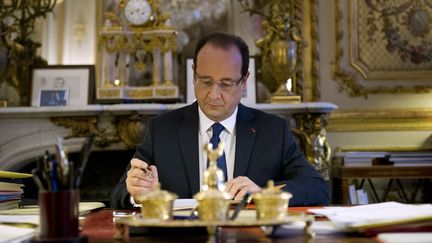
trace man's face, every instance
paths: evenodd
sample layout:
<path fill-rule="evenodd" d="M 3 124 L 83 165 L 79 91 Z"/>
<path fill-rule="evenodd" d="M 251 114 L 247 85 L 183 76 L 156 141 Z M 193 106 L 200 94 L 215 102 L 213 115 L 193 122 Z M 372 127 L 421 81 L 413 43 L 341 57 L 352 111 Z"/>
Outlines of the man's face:
<path fill-rule="evenodd" d="M 217 82 L 234 81 L 236 84 L 241 78 L 242 57 L 237 48 L 233 47 L 226 50 L 216 47 L 211 44 L 207 44 L 198 52 L 195 74 L 194 84 L 195 96 L 200 107 L 207 117 L 214 121 L 218 122 L 230 117 L 238 105 L 242 96 L 242 92 L 246 88 L 247 74 L 239 84 L 227 90 L 216 84 L 209 87 L 204 87 L 198 84 L 197 78 L 204 80 Z"/>

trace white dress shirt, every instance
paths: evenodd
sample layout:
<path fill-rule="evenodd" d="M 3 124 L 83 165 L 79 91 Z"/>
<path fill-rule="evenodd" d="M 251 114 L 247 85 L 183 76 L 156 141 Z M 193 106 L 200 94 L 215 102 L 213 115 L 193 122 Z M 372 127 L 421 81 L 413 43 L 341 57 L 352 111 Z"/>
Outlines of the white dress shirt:
<path fill-rule="evenodd" d="M 231 116 L 224 120 L 218 123 L 223 125 L 225 129 L 221 132 L 220 137 L 220 141 L 224 142 L 224 150 L 226 159 L 227 167 L 227 180 L 231 179 L 233 178 L 234 166 L 235 154 L 236 136 L 235 129 L 238 106 Z M 203 178 L 204 172 L 207 168 L 207 156 L 203 149 L 205 144 L 209 143 L 210 139 L 212 136 L 212 129 L 211 127 L 215 122 L 209 119 L 200 108 L 198 105 L 199 115 L 199 127 L 198 133 L 199 140 L 198 142 L 199 160 L 200 182 L 201 188 L 203 183 Z"/>

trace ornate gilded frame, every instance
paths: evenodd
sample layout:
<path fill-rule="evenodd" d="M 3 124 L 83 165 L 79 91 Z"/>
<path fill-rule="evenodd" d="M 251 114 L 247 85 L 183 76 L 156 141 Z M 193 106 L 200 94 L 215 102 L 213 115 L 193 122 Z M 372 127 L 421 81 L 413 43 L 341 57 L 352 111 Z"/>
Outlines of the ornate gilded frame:
<path fill-rule="evenodd" d="M 354 97 L 361 96 L 366 97 L 371 94 L 422 93 L 426 93 L 432 91 L 432 85 L 425 84 L 425 81 L 429 81 L 432 73 L 432 61 L 427 59 L 420 64 L 410 63 L 413 56 L 409 56 L 410 60 L 403 60 L 400 53 L 404 53 L 400 50 L 394 50 L 394 43 L 399 40 L 403 34 L 407 35 L 406 31 L 403 33 L 397 33 L 390 27 L 388 19 L 380 22 L 373 16 L 380 16 L 383 18 L 388 18 L 384 13 L 370 13 L 380 9 L 370 9 L 369 13 L 365 13 L 365 4 L 368 8 L 376 2 L 372 0 L 354 0 L 350 1 L 336 0 L 335 5 L 335 18 L 336 52 L 335 60 L 332 72 L 334 80 L 338 82 L 340 89 L 346 92 L 349 96 Z M 428 37 L 432 34 L 424 32 L 425 36 L 422 41 L 427 42 Z M 412 12 L 416 10 L 414 5 L 404 5 L 403 7 L 410 7 Z M 390 3 L 401 5 L 402 0 Z M 403 47 L 404 42 L 397 43 Z M 409 1 L 408 4 L 413 4 L 414 1 Z M 382 33 L 377 33 L 382 30 L 387 31 Z M 403 25 L 397 28 L 402 29 Z M 417 44 L 412 44 L 415 48 Z M 384 36 L 386 38 L 378 38 Z"/>
<path fill-rule="evenodd" d="M 319 20 L 317 10 L 318 12 L 318 0 L 302 0 L 302 23 L 299 23 L 299 26 L 302 26 L 302 37 L 305 44 L 300 55 L 301 60 L 299 61 L 301 69 L 301 75 L 303 78 L 303 102 L 312 102 L 319 101 L 321 96 L 319 85 L 319 56 L 318 43 L 319 45 L 318 30 Z"/>

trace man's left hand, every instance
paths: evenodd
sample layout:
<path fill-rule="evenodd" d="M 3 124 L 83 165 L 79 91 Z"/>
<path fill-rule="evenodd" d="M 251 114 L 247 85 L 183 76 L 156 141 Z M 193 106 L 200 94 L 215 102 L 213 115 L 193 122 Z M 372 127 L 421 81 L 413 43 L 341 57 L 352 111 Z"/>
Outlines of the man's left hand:
<path fill-rule="evenodd" d="M 243 176 L 239 176 L 235 178 L 227 181 L 226 184 L 226 191 L 232 195 L 234 200 L 240 200 L 245 196 L 247 192 L 252 193 L 258 192 L 262 189 L 258 186 L 252 181 L 247 177 Z"/>

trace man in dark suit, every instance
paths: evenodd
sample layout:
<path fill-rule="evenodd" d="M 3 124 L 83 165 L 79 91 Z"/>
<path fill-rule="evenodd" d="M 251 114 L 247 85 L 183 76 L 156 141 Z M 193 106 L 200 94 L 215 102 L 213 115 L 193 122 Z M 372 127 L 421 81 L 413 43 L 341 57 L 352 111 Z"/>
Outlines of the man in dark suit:
<path fill-rule="evenodd" d="M 248 81 L 249 49 L 241 38 L 227 33 L 215 32 L 200 39 L 194 52 L 194 86 L 196 101 L 192 104 L 150 119 L 142 141 L 137 147 L 135 156 L 111 194 L 111 207 L 116 208 L 126 208 L 131 206 L 139 195 L 152 190 L 155 184 L 160 182 L 163 189 L 176 193 L 181 198 L 190 198 L 199 191 L 203 181 L 203 174 L 207 164 L 207 157 L 202 147 L 216 137 L 225 143 L 223 160 L 218 160 L 218 166 L 222 168 L 226 179 L 226 190 L 236 199 L 241 199 L 248 192 L 259 192 L 271 178 L 277 184 L 286 184 L 283 189 L 293 194 L 290 205 L 320 205 L 329 203 L 330 194 L 328 185 L 311 165 L 307 161 L 297 145 L 286 120 L 240 104 L 240 99 Z M 215 135 L 216 127 L 220 127 L 222 131 Z"/>

